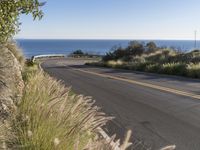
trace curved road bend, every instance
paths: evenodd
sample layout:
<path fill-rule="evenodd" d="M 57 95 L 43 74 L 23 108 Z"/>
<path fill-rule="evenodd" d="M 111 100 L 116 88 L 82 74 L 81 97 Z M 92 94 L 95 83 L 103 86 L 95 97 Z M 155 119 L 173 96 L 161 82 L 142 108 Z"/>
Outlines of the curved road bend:
<path fill-rule="evenodd" d="M 50 75 L 62 80 L 67 86 L 71 86 L 76 93 L 92 96 L 96 101 L 96 105 L 100 106 L 108 115 L 115 116 L 115 120 L 110 123 L 107 128 L 108 135 L 109 134 L 117 133 L 118 137 L 122 138 L 128 128 L 133 131 L 133 139 L 142 140 L 146 146 L 150 146 L 152 150 L 156 150 L 163 146 L 174 144 L 177 146 L 177 150 L 200 150 L 200 81 L 181 78 L 163 76 L 119 70 L 104 68 L 100 68 L 85 66 L 83 60 L 63 59 L 46 60 L 42 65 L 45 71 L 49 73 Z"/>

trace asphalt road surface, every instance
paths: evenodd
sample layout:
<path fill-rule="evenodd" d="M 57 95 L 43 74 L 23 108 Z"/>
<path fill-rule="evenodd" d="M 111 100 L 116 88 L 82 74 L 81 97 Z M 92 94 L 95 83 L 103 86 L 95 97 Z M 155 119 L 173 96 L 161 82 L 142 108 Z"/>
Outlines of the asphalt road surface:
<path fill-rule="evenodd" d="M 105 130 L 111 135 L 116 132 L 118 137 L 123 138 L 123 136 L 128 129 L 132 129 L 133 133 L 132 142 L 143 141 L 142 145 L 151 148 L 152 150 L 156 150 L 164 146 L 174 144 L 177 146 L 177 150 L 200 150 L 200 80 L 195 80 L 177 77 L 172 77 L 150 74 L 113 69 L 93 67 L 83 65 L 84 61 L 80 59 L 65 59 L 60 59 L 47 60 L 41 65 L 49 74 L 61 80 L 68 86 L 72 86 L 72 88 L 76 93 L 91 96 L 96 100 L 96 105 L 102 108 L 103 111 L 110 115 L 116 117 L 113 121 L 109 123 Z"/>

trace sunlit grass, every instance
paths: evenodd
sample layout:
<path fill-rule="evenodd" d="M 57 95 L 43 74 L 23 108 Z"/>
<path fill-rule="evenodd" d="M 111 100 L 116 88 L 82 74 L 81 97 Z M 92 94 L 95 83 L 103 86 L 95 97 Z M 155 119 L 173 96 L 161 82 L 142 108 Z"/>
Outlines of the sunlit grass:
<path fill-rule="evenodd" d="M 23 97 L 21 102 L 18 107 L 18 113 L 16 118 L 13 124 L 18 138 L 16 142 L 18 146 L 22 149 L 32 150 L 30 149 L 48 149 L 46 150 L 57 149 L 61 150 L 64 149 L 70 150 L 79 149 L 83 149 L 87 145 L 89 141 L 94 140 L 94 138 L 97 134 L 97 128 L 102 126 L 111 118 L 105 117 L 104 113 L 100 112 L 98 107 L 93 106 L 94 102 L 90 97 L 85 97 L 81 95 L 70 94 L 70 89 L 68 89 L 58 81 L 50 77 L 50 76 L 39 71 L 34 71 L 27 74 L 25 89 Z"/>
<path fill-rule="evenodd" d="M 87 65 L 91 65 L 98 66 L 116 68 L 133 70 L 138 71 L 143 71 L 147 72 L 163 74 L 174 75 L 185 76 L 195 78 L 200 78 L 200 52 L 199 50 L 191 51 L 193 52 L 183 53 L 177 52 L 171 49 L 162 49 L 149 53 L 145 53 L 141 55 L 132 56 L 132 59 L 128 61 L 124 61 L 121 59 L 116 60 L 102 61 L 91 63 L 87 63 Z"/>
<path fill-rule="evenodd" d="M 200 63 L 195 63 L 197 64 L 191 63 L 187 65 L 187 70 L 188 76 L 196 78 L 200 78 Z"/>
<path fill-rule="evenodd" d="M 28 60 L 24 63 L 23 55 L 14 43 L 8 43 L 5 48 L 7 53 L 1 55 L 1 63 L 7 67 L 7 60 L 17 60 L 21 63 L 20 72 L 20 78 L 22 68 L 22 74 L 25 85 L 23 89 L 23 94 L 16 103 L 15 111 L 11 112 L 9 118 L 0 123 L 0 149 L 39 150 L 114 150 L 114 146 L 110 143 L 114 143 L 115 137 L 108 140 L 102 137 L 99 131 L 112 117 L 107 117 L 104 112 L 100 112 L 100 108 L 94 105 L 94 101 L 91 97 L 87 97 L 75 94 L 72 90 L 42 71 L 39 70 L 38 63 L 34 63 Z M 126 148 L 131 144 L 126 140 L 130 138 L 128 135 L 122 146 Z M 10 82 L 15 82 L 15 77 L 14 75 Z M 8 68 L 6 73 L 12 76 Z M 10 91 L 15 92 L 16 88 L 10 89 Z M 9 78 L 2 75 L 3 71 L 2 71 L 0 77 Z M 13 57 L 7 57 L 8 52 Z M 117 63 L 121 65 L 122 64 L 119 60 Z"/>
<path fill-rule="evenodd" d="M 14 41 L 10 41 L 6 43 L 5 46 L 5 47 L 9 49 L 16 58 L 21 65 L 23 66 L 25 61 L 24 56 L 21 49 L 20 49 Z"/>

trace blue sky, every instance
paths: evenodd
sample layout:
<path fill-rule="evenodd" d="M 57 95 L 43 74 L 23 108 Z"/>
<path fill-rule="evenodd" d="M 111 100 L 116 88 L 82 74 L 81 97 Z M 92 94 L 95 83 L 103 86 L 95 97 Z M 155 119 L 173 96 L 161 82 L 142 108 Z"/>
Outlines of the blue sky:
<path fill-rule="evenodd" d="M 43 8 L 45 15 L 41 21 L 35 21 L 33 22 L 31 17 L 23 15 L 20 20 L 22 24 L 20 33 L 15 38 L 44 39 L 194 39 L 194 32 L 196 29 L 199 33 L 199 40 L 200 38 L 200 12 L 199 8 L 200 4 L 200 0 L 47 0 L 46 4 Z"/>

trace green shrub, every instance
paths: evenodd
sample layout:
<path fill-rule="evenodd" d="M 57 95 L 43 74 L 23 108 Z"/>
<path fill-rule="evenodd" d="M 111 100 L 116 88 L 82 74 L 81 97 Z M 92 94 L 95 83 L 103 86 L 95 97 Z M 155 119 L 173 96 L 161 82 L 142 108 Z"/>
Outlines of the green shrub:
<path fill-rule="evenodd" d="M 153 73 L 159 73 L 160 71 L 161 66 L 160 65 L 156 63 L 157 64 L 151 64 L 147 66 L 146 65 L 145 71 Z"/>
<path fill-rule="evenodd" d="M 85 53 L 81 50 L 77 50 L 75 51 L 71 54 L 78 55 L 83 55 Z"/>
<path fill-rule="evenodd" d="M 27 59 L 25 63 L 28 67 L 31 67 L 35 65 L 35 64 L 31 59 Z"/>
<path fill-rule="evenodd" d="M 191 63 L 187 65 L 187 75 L 190 77 L 196 78 L 200 78 L 200 63 L 194 64 L 195 63 Z"/>
<path fill-rule="evenodd" d="M 151 41 L 146 44 L 147 52 L 146 51 L 147 54 L 150 53 L 156 52 L 158 49 L 157 45 L 155 45 L 157 44 L 152 41 Z"/>
<path fill-rule="evenodd" d="M 114 47 L 111 52 L 105 53 L 107 54 L 103 57 L 103 61 L 116 60 L 121 59 L 119 60 L 129 61 L 131 60 L 133 56 L 141 55 L 145 52 L 145 48 L 143 44 L 139 42 L 135 41 L 131 41 L 128 46 L 129 47 L 124 48 L 120 47 Z"/>
<path fill-rule="evenodd" d="M 135 63 L 134 68 L 134 70 L 141 71 L 142 71 L 146 70 L 147 66 L 151 63 L 146 62 L 142 62 L 144 63 Z"/>
<path fill-rule="evenodd" d="M 168 64 L 164 64 L 161 66 L 160 73 L 162 73 L 172 75 L 184 75 L 182 76 L 186 75 L 186 71 L 187 73 L 186 68 L 186 64 L 180 63 L 166 63 Z"/>

